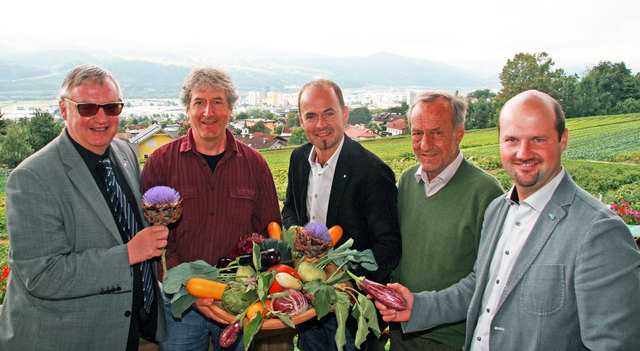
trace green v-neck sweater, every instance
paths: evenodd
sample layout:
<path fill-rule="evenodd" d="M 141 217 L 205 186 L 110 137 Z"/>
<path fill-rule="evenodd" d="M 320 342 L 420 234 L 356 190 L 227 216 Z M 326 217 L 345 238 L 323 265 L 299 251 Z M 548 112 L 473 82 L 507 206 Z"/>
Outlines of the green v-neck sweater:
<path fill-rule="evenodd" d="M 485 209 L 493 199 L 503 194 L 503 190 L 496 179 L 465 159 L 446 186 L 430 197 L 426 197 L 423 182 L 416 182 L 414 175 L 420 165 L 412 166 L 401 174 L 398 183 L 398 206 L 399 220 L 402 239 L 402 257 L 392 276 L 392 281 L 397 281 L 414 292 L 441 290 L 459 281 L 471 272 L 477 256 Z M 463 348 L 465 337 L 465 322 L 450 324 L 418 333 L 420 337 L 430 339 L 457 349 Z"/>

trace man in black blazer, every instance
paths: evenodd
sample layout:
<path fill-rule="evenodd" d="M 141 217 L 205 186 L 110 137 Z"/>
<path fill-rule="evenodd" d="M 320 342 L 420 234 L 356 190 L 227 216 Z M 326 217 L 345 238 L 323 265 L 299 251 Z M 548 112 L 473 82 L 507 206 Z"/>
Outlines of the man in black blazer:
<path fill-rule="evenodd" d="M 319 222 L 327 226 L 340 225 L 344 233 L 338 245 L 350 238 L 354 240 L 353 248 L 359 250 L 371 249 L 379 267 L 377 271 L 358 270 L 353 273 L 381 283 L 386 283 L 390 273 L 398 263 L 401 253 L 401 242 L 397 213 L 397 190 L 393 171 L 380 158 L 343 134 L 349 115 L 348 107 L 345 106 L 341 90 L 333 81 L 317 80 L 306 84 L 299 93 L 299 116 L 300 122 L 310 142 L 294 150 L 291 156 L 288 174 L 288 184 L 282 214 L 285 228 L 295 225 L 304 225 L 310 222 Z M 326 350 L 329 341 L 335 350 L 334 338 L 336 325 L 334 314 L 330 314 L 319 321 L 315 319 L 299 326 L 300 336 L 305 351 L 316 350 Z M 346 350 L 354 350 L 355 329 L 351 332 L 347 331 L 347 341 Z M 361 350 L 373 348 L 373 339 L 361 346 Z"/>

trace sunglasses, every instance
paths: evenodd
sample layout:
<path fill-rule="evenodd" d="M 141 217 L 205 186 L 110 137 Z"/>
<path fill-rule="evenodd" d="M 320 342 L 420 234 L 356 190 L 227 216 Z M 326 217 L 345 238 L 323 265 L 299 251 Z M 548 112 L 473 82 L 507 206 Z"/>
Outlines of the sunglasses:
<path fill-rule="evenodd" d="M 109 116 L 118 116 L 121 112 L 123 108 L 124 104 L 123 102 L 111 102 L 103 104 L 87 103 L 79 103 L 66 98 L 63 99 L 76 107 L 78 112 L 80 116 L 85 117 L 91 117 L 95 116 L 98 112 L 101 107 L 105 114 Z"/>

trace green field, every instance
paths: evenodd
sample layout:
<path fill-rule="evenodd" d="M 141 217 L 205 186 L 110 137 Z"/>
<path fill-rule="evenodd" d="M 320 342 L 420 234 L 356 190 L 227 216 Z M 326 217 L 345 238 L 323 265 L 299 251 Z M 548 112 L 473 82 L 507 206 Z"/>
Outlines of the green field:
<path fill-rule="evenodd" d="M 603 200 L 616 195 L 614 191 L 623 186 L 640 189 L 640 115 L 603 116 L 572 119 L 567 120 L 567 128 L 569 132 L 568 147 L 563 155 L 564 159 L 563 163 L 577 182 L 595 196 L 603 195 Z M 467 131 L 460 146 L 464 156 L 498 178 L 505 189 L 511 186 L 511 182 L 503 169 L 500 161 L 497 128 Z M 397 177 L 406 168 L 417 163 L 413 155 L 409 136 L 362 141 L 361 144 L 376 154 L 392 168 Z M 286 189 L 288 162 L 293 147 L 278 149 L 266 150 L 262 153 L 269 164 L 275 180 L 279 198 L 283 200 Z M 626 202 L 640 202 L 638 195 L 634 198 L 628 198 Z"/>
<path fill-rule="evenodd" d="M 632 204 L 633 209 L 640 210 L 640 115 L 602 116 L 567 120 L 569 135 L 567 151 L 563 155 L 563 164 L 577 183 L 604 202 L 611 203 L 616 200 L 623 200 Z M 495 128 L 467 131 L 461 145 L 464 156 L 495 176 L 507 190 L 511 185 L 511 181 L 502 168 L 500 160 L 497 133 Z M 406 168 L 417 163 L 413 155 L 409 136 L 362 141 L 362 145 L 378 155 L 392 168 L 397 177 Z M 279 149 L 265 150 L 261 152 L 269 164 L 275 181 L 279 199 L 283 201 L 286 189 L 289 158 L 293 147 Z M 4 219 L 4 188 L 8 172 L 0 169 L 0 266 L 6 265 L 7 237 Z"/>

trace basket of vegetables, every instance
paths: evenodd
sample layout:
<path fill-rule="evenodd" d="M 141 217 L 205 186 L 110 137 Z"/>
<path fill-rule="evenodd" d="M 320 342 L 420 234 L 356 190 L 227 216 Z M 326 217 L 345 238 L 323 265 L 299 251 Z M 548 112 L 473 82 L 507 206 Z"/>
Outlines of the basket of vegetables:
<path fill-rule="evenodd" d="M 359 266 L 369 270 L 378 269 L 371 250 L 358 251 L 351 248 L 354 240 L 348 239 L 341 246 L 335 247 L 342 234 L 341 228 L 337 226 L 328 229 L 322 224 L 310 223 L 303 227 L 294 226 L 283 232 L 276 222 L 269 226 L 269 238 L 261 238 L 254 235 L 250 245 L 250 254 L 246 242 L 241 245 L 245 247 L 244 253 L 234 258 L 221 258 L 215 268 L 201 260 L 182 264 L 171 269 L 163 285 L 165 292 L 172 294 L 172 314 L 177 318 L 199 298 L 212 297 L 216 301 L 209 307 L 219 322 L 229 324 L 220 337 L 221 346 L 226 347 L 235 341 L 239 333 L 243 332 L 245 350 L 249 347 L 254 336 L 260 330 L 267 330 L 291 328 L 312 318 L 321 318 L 331 312 L 335 313 L 338 321 L 338 330 L 335 336 L 336 344 L 340 349 L 346 342 L 344 333 L 347 316 L 353 315 L 359 323 L 356 335 L 356 345 L 360 345 L 369 333 L 380 334 L 375 308 L 367 296 L 368 291 L 364 290 L 368 283 L 348 271 Z M 352 279 L 356 280 L 356 285 L 365 292 L 344 283 Z"/>

